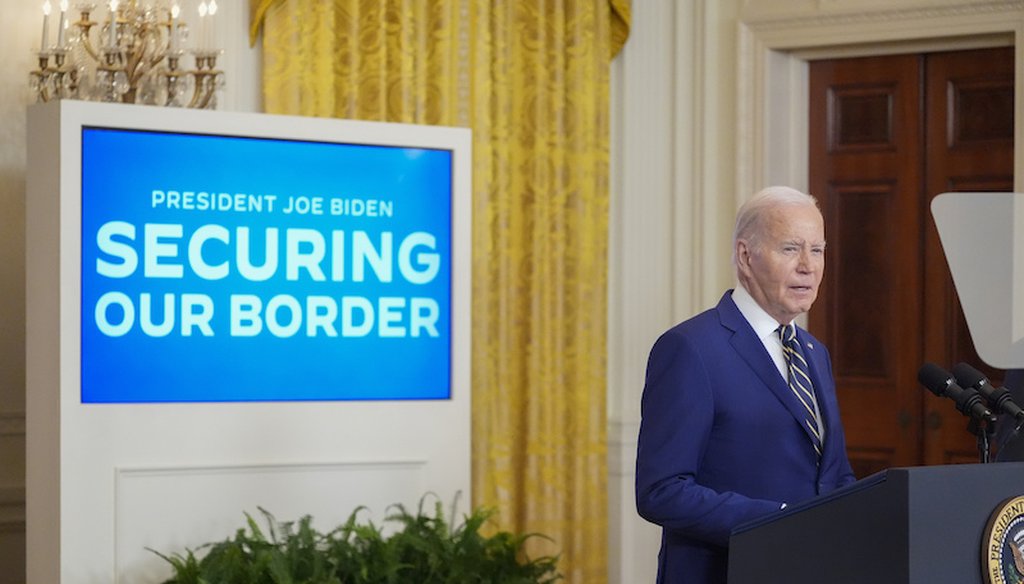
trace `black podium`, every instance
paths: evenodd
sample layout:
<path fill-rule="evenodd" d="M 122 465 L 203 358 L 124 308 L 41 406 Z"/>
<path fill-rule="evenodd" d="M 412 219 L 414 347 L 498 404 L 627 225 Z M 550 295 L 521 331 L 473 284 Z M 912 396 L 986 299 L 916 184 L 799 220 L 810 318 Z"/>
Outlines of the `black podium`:
<path fill-rule="evenodd" d="M 780 513 L 737 527 L 730 539 L 728 584 L 819 584 L 825 582 L 832 584 L 982 583 L 981 541 L 989 517 L 1004 499 L 1024 495 L 1024 462 L 979 464 L 889 469 L 820 498 L 790 507 Z"/>

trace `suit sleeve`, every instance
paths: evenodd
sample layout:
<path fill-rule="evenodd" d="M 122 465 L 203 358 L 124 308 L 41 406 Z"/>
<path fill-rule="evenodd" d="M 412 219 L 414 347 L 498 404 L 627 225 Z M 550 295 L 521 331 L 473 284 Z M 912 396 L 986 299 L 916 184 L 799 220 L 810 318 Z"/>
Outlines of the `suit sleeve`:
<path fill-rule="evenodd" d="M 750 498 L 735 492 L 719 492 L 698 483 L 699 469 L 705 464 L 729 464 L 729 461 L 704 461 L 705 455 L 714 424 L 715 392 L 706 365 L 690 339 L 674 330 L 662 336 L 655 344 L 650 355 L 641 405 L 641 424 L 638 441 L 636 480 L 637 511 L 645 519 L 689 538 L 726 546 L 732 529 L 738 524 L 780 510 L 782 502 Z"/>

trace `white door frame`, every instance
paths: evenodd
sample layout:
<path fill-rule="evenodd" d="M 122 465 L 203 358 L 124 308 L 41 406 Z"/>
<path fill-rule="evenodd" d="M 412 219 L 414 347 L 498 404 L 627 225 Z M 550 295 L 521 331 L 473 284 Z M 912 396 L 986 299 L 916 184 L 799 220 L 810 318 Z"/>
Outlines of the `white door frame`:
<path fill-rule="evenodd" d="M 998 46 L 1015 46 L 1014 144 L 1024 143 L 1024 45 L 1020 42 L 1024 29 L 1024 2 L 1005 0 L 968 5 L 807 16 L 783 19 L 739 19 L 739 30 L 736 194 L 741 200 L 761 187 L 773 184 L 786 184 L 806 190 L 808 179 L 808 62 L 813 59 L 969 49 Z M 1024 184 L 1024 148 L 1014 148 L 1015 191 L 1020 192 Z"/>

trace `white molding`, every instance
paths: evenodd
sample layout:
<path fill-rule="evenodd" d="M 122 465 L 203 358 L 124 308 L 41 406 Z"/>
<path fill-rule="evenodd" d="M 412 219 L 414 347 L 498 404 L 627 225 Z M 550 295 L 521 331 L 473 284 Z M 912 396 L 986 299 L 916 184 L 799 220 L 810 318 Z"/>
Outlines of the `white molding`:
<path fill-rule="evenodd" d="M 831 46 L 817 46 L 791 50 L 786 53 L 802 61 L 843 58 L 953 51 L 1012 46 L 1014 42 L 1014 35 L 1009 32 L 984 33 L 965 37 L 925 38 L 891 41 L 879 41 L 866 44 Z"/>
<path fill-rule="evenodd" d="M 635 459 L 638 424 L 633 422 L 610 422 L 608 426 L 609 522 L 609 584 L 632 584 L 640 582 L 653 582 L 656 578 L 658 550 L 662 531 L 659 527 L 645 521 L 636 512 L 634 489 L 635 475 Z"/>
<path fill-rule="evenodd" d="M 706 101 L 705 92 L 701 90 L 706 63 L 702 59 L 704 38 L 703 23 L 698 23 L 705 13 L 703 0 L 677 2 L 674 17 L 673 101 L 677 112 L 672 134 L 676 148 L 673 154 L 672 190 L 674 194 L 672 213 L 672 228 L 667 244 L 670 248 L 672 271 L 671 321 L 677 321 L 693 313 L 694 304 L 699 302 L 703 261 L 700 244 L 704 231 L 694 218 L 701 216 L 703 184 L 706 178 L 703 151 L 704 130 L 710 123 L 701 115 Z"/>
<path fill-rule="evenodd" d="M 763 31 L 776 31 L 781 39 L 795 28 L 819 29 L 824 28 L 875 28 L 888 29 L 894 26 L 905 26 L 906 22 L 919 23 L 923 21 L 943 22 L 951 20 L 961 21 L 989 15 L 1000 15 L 1024 9 L 1024 0 L 990 0 L 982 2 L 961 2 L 944 5 L 916 6 L 879 8 L 873 9 L 851 3 L 847 6 L 838 5 L 836 9 L 827 11 L 821 10 L 811 13 L 782 15 L 748 16 L 741 14 L 741 20 Z M 921 37 L 937 37 L 936 31 L 903 29 L 901 39 Z M 850 33 L 856 37 L 863 34 L 854 30 Z M 813 44 L 842 44 L 836 42 Z"/>
<path fill-rule="evenodd" d="M 736 151 L 737 155 L 735 205 L 737 209 L 750 196 L 760 188 L 768 185 L 763 173 L 766 165 L 763 163 L 765 115 L 765 72 L 768 55 L 765 43 L 750 26 L 740 21 L 738 33 L 738 55 L 736 83 L 737 104 Z"/>
<path fill-rule="evenodd" d="M 312 462 L 294 462 L 243 464 L 232 463 L 222 464 L 182 464 L 158 466 L 143 465 L 139 466 L 119 466 L 114 469 L 118 479 L 169 476 L 181 477 L 188 476 L 213 476 L 222 474 L 239 475 L 253 474 L 306 473 L 329 471 L 356 472 L 387 470 L 421 470 L 430 462 L 426 459 L 396 458 L 389 459 L 381 458 L 363 460 L 347 460 Z"/>
<path fill-rule="evenodd" d="M 635 475 L 636 450 L 639 427 L 639 422 L 629 421 L 610 421 L 607 427 L 608 469 L 610 477 L 625 478 L 632 480 Z"/>
<path fill-rule="evenodd" d="M 678 169 L 680 144 L 672 129 L 676 125 L 688 122 L 689 111 L 681 112 L 676 94 L 673 31 L 676 6 L 671 0 L 659 0 L 645 5 L 645 11 L 635 15 L 633 35 L 616 60 L 613 70 L 613 144 L 609 261 L 609 418 L 614 419 L 636 419 L 639 415 L 639 395 L 647 353 L 657 334 L 671 325 L 673 300 L 682 292 L 673 288 L 676 252 L 672 245 L 677 198 L 675 178 L 682 171 Z"/>
<path fill-rule="evenodd" d="M 722 8 L 720 0 L 693 0 L 678 4 L 676 16 L 676 56 L 675 85 L 680 114 L 674 129 L 677 144 L 674 189 L 676 195 L 672 247 L 675 253 L 673 260 L 673 323 L 684 320 L 715 304 L 722 292 L 732 281 L 728 245 L 729 237 L 719 219 L 728 188 L 721 183 L 719 172 L 720 124 L 725 89 L 716 64 L 720 35 L 717 30 Z"/>

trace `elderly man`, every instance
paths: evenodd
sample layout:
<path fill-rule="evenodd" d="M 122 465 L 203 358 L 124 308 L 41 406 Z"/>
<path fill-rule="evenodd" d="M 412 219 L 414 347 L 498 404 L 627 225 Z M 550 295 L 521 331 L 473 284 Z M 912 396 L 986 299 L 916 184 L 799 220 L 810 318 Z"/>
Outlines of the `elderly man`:
<path fill-rule="evenodd" d="M 664 584 L 726 583 L 728 539 L 733 528 L 741 523 L 777 511 L 790 504 L 824 494 L 855 480 L 846 453 L 828 351 L 820 342 L 792 322 L 813 306 L 823 274 L 825 247 L 823 218 L 813 197 L 787 187 L 772 187 L 759 192 L 738 211 L 734 236 L 734 261 L 740 286 L 724 294 L 718 305 L 664 332 L 651 350 L 642 401 L 642 420 L 638 441 L 636 493 L 639 514 L 663 528 L 657 582 Z"/>

